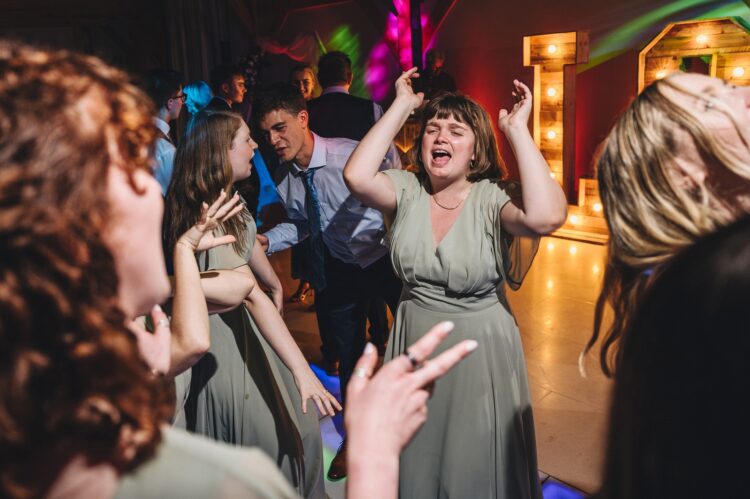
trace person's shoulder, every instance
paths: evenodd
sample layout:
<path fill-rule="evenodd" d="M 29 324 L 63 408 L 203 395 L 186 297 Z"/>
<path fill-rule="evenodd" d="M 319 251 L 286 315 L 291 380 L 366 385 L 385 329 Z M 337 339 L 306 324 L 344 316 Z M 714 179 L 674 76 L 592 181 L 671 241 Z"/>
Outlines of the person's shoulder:
<path fill-rule="evenodd" d="M 337 137 L 327 138 L 319 136 L 315 139 L 319 138 L 325 143 L 327 155 L 331 155 L 338 156 L 345 155 L 348 157 L 352 153 L 359 143 L 359 141 L 341 137 Z"/>
<path fill-rule="evenodd" d="M 163 137 L 157 137 L 155 144 L 155 149 L 154 153 L 157 160 L 161 160 L 164 158 L 171 158 L 175 154 L 176 148 L 174 144 L 170 141 Z"/>
<path fill-rule="evenodd" d="M 476 182 L 474 189 L 478 190 L 477 195 L 482 201 L 487 203 L 503 205 L 509 200 L 520 196 L 520 183 L 513 181 L 494 179 L 483 179 Z"/>
<path fill-rule="evenodd" d="M 205 108 L 206 110 L 221 111 L 231 111 L 231 107 L 227 103 L 227 102 L 222 99 L 218 97 L 214 96 Z"/>
<path fill-rule="evenodd" d="M 381 172 L 388 176 L 397 188 L 399 190 L 413 191 L 416 192 L 422 187 L 419 178 L 416 173 L 407 170 L 395 169 L 389 169 Z"/>
<path fill-rule="evenodd" d="M 238 448 L 212 441 L 204 437 L 173 429 L 164 429 L 163 440 L 158 449 L 155 457 L 123 478 L 116 497 L 154 497 L 153 491 L 166 484 L 175 496 L 187 496 L 202 497 L 215 495 L 220 489 L 229 483 L 245 497 L 283 497 L 290 498 L 295 496 L 290 486 L 286 483 L 273 462 L 257 449 Z"/>
<path fill-rule="evenodd" d="M 374 102 L 373 100 L 357 96 L 349 95 L 349 97 L 351 97 L 353 102 L 359 102 L 359 103 L 372 105 Z"/>

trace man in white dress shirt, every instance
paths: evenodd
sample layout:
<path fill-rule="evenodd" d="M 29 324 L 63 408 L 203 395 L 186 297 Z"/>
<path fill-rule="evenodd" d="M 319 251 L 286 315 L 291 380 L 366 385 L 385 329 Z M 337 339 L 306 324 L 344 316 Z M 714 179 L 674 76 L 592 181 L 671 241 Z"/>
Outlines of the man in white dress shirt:
<path fill-rule="evenodd" d="M 183 107 L 185 96 L 182 90 L 182 77 L 178 72 L 171 70 L 158 69 L 150 71 L 146 76 L 145 90 L 154 102 L 158 114 L 154 118 L 154 122 L 160 133 L 155 145 L 155 155 L 154 176 L 161 186 L 163 195 L 165 196 L 172 176 L 175 149 L 175 145 L 170 134 L 170 123 L 178 118 Z"/>
<path fill-rule="evenodd" d="M 276 85 L 257 96 L 254 102 L 254 115 L 267 141 L 271 144 L 281 163 L 275 174 L 277 190 L 287 212 L 287 221 L 258 236 L 258 242 L 272 253 L 288 248 L 308 237 L 310 245 L 310 282 L 316 292 L 316 313 L 321 334 L 331 334 L 338 354 L 342 396 L 352 374 L 356 361 L 364 350 L 366 318 L 369 304 L 373 298 L 383 298 L 394 313 L 400 295 L 401 283 L 392 270 L 386 247 L 382 243 L 385 229 L 381 212 L 365 206 L 350 193 L 343 180 L 343 168 L 358 142 L 344 138 L 323 138 L 313 133 L 308 126 L 308 114 L 305 101 L 296 86 L 285 83 Z M 346 475 L 344 446 L 329 469 L 328 478 L 337 479 Z M 384 157 L 381 169 L 391 168 L 390 160 Z"/>

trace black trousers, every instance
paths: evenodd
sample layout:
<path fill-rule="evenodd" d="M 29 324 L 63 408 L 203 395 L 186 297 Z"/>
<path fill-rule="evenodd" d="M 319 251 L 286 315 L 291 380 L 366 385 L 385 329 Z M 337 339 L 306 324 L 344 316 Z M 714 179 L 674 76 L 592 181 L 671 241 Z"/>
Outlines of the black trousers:
<path fill-rule="evenodd" d="M 355 264 L 345 263 L 326 252 L 325 268 L 326 278 L 326 287 L 321 291 L 316 290 L 316 312 L 319 329 L 324 343 L 328 340 L 335 347 L 339 362 L 339 371 L 342 397 L 345 397 L 346 387 L 351 376 L 356 362 L 363 352 L 366 339 L 366 321 L 372 300 L 383 299 L 394 315 L 401 291 L 401 282 L 394 274 L 387 254 L 364 269 Z"/>

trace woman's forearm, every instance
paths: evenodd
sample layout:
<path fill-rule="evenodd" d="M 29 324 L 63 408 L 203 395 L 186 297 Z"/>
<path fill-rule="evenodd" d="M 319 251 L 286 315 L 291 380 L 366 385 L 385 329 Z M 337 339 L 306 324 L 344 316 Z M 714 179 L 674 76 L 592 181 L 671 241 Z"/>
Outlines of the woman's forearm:
<path fill-rule="evenodd" d="M 210 345 L 210 336 L 207 305 L 201 289 L 201 278 L 192 248 L 178 242 L 175 246 L 174 253 L 174 266 L 175 278 L 171 328 L 172 335 L 171 346 L 171 362 L 169 374 L 174 376 L 186 370 L 196 363 L 208 349 Z"/>
<path fill-rule="evenodd" d="M 347 441 L 347 452 L 350 457 L 348 462 L 347 493 L 347 499 L 368 499 L 376 496 L 382 499 L 396 499 L 398 495 L 399 465 L 399 457 L 398 453 L 391 455 L 383 455 L 378 446 L 367 446 L 350 437 Z"/>
<path fill-rule="evenodd" d="M 558 182 L 550 176 L 549 165 L 539 150 L 527 128 L 523 126 L 506 131 L 506 135 L 517 159 L 521 183 L 523 187 L 522 192 L 524 219 L 524 223 L 538 233 L 545 234 L 553 231 L 564 223 L 567 211 L 567 200 Z"/>
<path fill-rule="evenodd" d="M 255 281 L 249 273 L 232 270 L 215 270 L 201 273 L 200 284 L 206 300 L 221 309 L 226 308 L 233 308 L 239 306 L 255 286 Z"/>
<path fill-rule="evenodd" d="M 377 174 L 383 159 L 396 135 L 408 118 L 412 110 L 408 100 L 396 98 L 385 114 L 374 125 L 362 140 L 350 157 L 344 171 L 344 178 L 350 189 L 371 181 Z"/>
<path fill-rule="evenodd" d="M 274 305 L 268 297 L 257 285 L 246 298 L 245 303 L 260 332 L 288 368 L 294 373 L 298 373 L 302 369 L 309 369 L 309 366 L 298 346 L 292 337 L 286 325 Z"/>
<path fill-rule="evenodd" d="M 281 282 L 269 261 L 260 244 L 255 244 L 253 248 L 250 260 L 248 263 L 254 275 L 263 286 L 272 292 L 282 291 L 282 287 Z"/>

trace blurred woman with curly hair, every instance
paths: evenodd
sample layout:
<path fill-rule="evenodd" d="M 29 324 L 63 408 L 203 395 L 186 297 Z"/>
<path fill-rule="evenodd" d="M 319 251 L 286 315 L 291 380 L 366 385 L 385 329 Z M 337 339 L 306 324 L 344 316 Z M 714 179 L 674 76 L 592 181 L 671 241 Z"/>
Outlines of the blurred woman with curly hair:
<path fill-rule="evenodd" d="M 126 75 L 94 58 L 62 51 L 45 51 L 0 41 L 0 285 L 0 495 L 4 497 L 104 497 L 224 496 L 289 497 L 295 495 L 273 464 L 258 451 L 232 449 L 162 427 L 174 408 L 169 382 L 153 373 L 169 368 L 170 337 L 163 312 L 151 311 L 158 331 L 151 335 L 132 321 L 168 297 L 170 289 L 163 263 L 160 232 L 162 201 L 159 186 L 150 174 L 149 150 L 156 136 L 147 99 L 129 82 Z"/>

